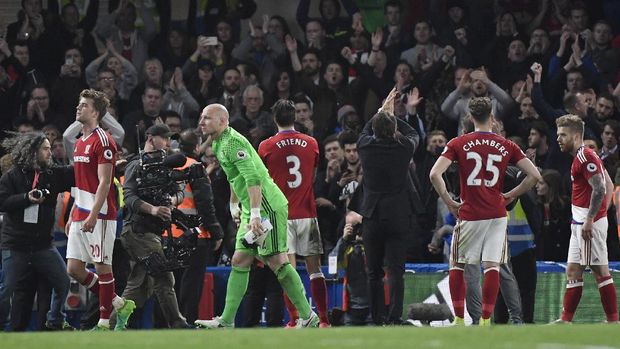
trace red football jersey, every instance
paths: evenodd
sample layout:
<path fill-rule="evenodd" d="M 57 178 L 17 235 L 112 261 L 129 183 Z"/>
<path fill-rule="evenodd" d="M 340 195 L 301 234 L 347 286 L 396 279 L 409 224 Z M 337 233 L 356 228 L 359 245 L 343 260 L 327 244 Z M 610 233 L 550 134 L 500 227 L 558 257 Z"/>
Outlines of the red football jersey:
<path fill-rule="evenodd" d="M 282 131 L 262 142 L 259 147 L 258 152 L 274 181 L 285 195 L 289 203 L 289 219 L 313 218 L 317 217 L 313 184 L 314 174 L 319 162 L 319 148 L 316 140 L 312 137 L 296 131 Z"/>
<path fill-rule="evenodd" d="M 73 212 L 72 221 L 81 221 L 86 219 L 95 202 L 95 195 L 99 182 L 97 170 L 99 164 L 108 163 L 112 164 L 114 173 L 117 149 L 113 139 L 108 133 L 97 126 L 90 135 L 78 139 L 75 146 L 73 158 L 74 162 L 75 186 L 72 191 L 75 199 L 75 204 L 76 208 Z M 117 220 L 117 204 L 113 180 L 106 200 L 100 210 L 98 218 L 108 220 Z"/>
<path fill-rule="evenodd" d="M 573 220 L 579 223 L 583 223 L 587 215 L 591 200 L 592 188 L 588 181 L 593 176 L 599 174 L 603 175 L 604 180 L 604 169 L 602 161 L 594 151 L 587 147 L 581 146 L 573 160 L 571 168 L 572 192 L 572 197 L 571 199 Z M 607 215 L 605 199 L 593 221 L 595 221 Z"/>
<path fill-rule="evenodd" d="M 442 155 L 450 160 L 458 162 L 460 182 L 460 197 L 463 204 L 458 215 L 462 220 L 471 221 L 498 218 L 506 216 L 505 202 L 502 193 L 505 172 L 509 164 L 515 164 L 526 156 L 523 151 L 514 143 L 494 133 L 486 132 L 472 132 L 453 139 L 448 143 Z"/>

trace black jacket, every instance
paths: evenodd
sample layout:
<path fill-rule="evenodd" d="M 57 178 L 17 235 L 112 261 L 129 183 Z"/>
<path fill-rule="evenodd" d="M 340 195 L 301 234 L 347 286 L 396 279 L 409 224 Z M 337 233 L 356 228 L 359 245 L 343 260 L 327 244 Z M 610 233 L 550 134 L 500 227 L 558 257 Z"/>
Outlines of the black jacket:
<path fill-rule="evenodd" d="M 202 219 L 202 224 L 203 228 L 209 231 L 213 240 L 217 240 L 222 239 L 224 235 L 223 230 L 217 218 L 215 209 L 213 192 L 210 179 L 206 174 L 203 178 L 190 179 L 189 183 L 192 191 L 196 207 L 197 210 Z"/>
<path fill-rule="evenodd" d="M 364 175 L 363 184 L 364 195 L 360 207 L 359 213 L 366 218 L 388 218 L 410 216 L 417 212 L 414 205 L 416 192 L 409 174 L 409 165 L 419 141 L 419 134 L 403 120 L 397 118 L 397 128 L 400 133 L 395 139 L 384 140 L 373 137 L 372 126 L 372 120 L 366 124 L 359 138 L 357 147 Z"/>
<path fill-rule="evenodd" d="M 32 190 L 34 175 L 34 170 L 23 170 L 16 167 L 12 168 L 0 178 L 0 211 L 5 212 L 0 243 L 1 249 L 30 250 L 34 251 L 50 247 L 52 240 L 52 230 L 54 223 L 56 205 L 58 193 L 69 191 L 74 184 L 73 166 L 65 166 L 61 167 L 52 167 L 41 172 L 37 187 L 41 189 L 48 189 L 51 193 L 39 206 L 38 223 L 24 223 L 24 210 L 31 205 L 27 197 L 27 193 Z"/>

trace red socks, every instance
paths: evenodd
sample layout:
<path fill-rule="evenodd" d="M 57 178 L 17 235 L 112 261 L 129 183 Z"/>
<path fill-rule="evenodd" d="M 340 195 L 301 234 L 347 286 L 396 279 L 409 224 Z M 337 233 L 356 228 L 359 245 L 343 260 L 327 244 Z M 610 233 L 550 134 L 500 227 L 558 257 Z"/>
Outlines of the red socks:
<path fill-rule="evenodd" d="M 286 308 L 289 315 L 289 321 L 287 325 L 288 326 L 293 326 L 293 328 L 296 324 L 296 320 L 300 317 L 298 311 L 291 301 L 286 293 L 283 294 L 283 295 Z"/>
<path fill-rule="evenodd" d="M 566 289 L 563 301 L 563 307 L 561 315 L 561 320 L 566 321 L 572 321 L 574 315 L 578 305 L 579 304 L 583 289 L 583 279 L 579 279 L 577 280 L 568 280 L 567 282 Z"/>
<path fill-rule="evenodd" d="M 464 318 L 464 306 L 465 292 L 464 269 L 454 267 L 449 270 L 449 285 L 455 316 L 462 318 Z"/>
<path fill-rule="evenodd" d="M 484 276 L 482 290 L 482 319 L 488 319 L 491 317 L 496 301 L 499 289 L 499 267 L 492 267 L 484 270 Z"/>
<path fill-rule="evenodd" d="M 315 301 L 321 323 L 329 324 L 328 314 L 327 309 L 327 292 L 325 280 L 323 273 L 317 273 L 310 275 L 311 293 L 312 297 Z"/>
<path fill-rule="evenodd" d="M 98 278 L 96 274 L 92 272 L 88 271 L 88 274 L 86 278 L 82 283 L 82 285 L 95 294 L 99 295 L 99 287 Z"/>
<path fill-rule="evenodd" d="M 605 276 L 597 279 L 597 283 L 600 295 L 602 305 L 605 312 L 606 316 L 608 322 L 614 322 L 618 321 L 618 313 L 615 287 L 613 281 L 612 276 Z"/>
<path fill-rule="evenodd" d="M 109 319 L 113 308 L 112 301 L 116 295 L 115 292 L 114 278 L 112 273 L 105 274 L 99 275 L 99 292 L 100 314 L 100 319 Z"/>

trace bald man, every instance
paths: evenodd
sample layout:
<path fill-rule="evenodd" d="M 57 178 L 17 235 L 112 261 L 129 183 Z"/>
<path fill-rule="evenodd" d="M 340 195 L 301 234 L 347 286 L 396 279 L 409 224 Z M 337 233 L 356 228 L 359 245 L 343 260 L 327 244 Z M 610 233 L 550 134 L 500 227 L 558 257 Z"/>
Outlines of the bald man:
<path fill-rule="evenodd" d="M 319 321 L 317 314 L 313 312 L 306 298 L 301 280 L 295 269 L 290 265 L 287 255 L 287 235 L 288 203 L 285 196 L 273 181 L 259 156 L 247 139 L 229 126 L 229 113 L 222 104 L 211 104 L 204 108 L 198 125 L 204 134 L 210 136 L 213 141 L 212 148 L 231 185 L 230 211 L 233 218 L 240 217 L 241 223 L 237 233 L 235 250 L 232 260 L 232 269 L 228 281 L 225 306 L 222 315 L 210 320 L 196 320 L 195 324 L 204 328 L 221 328 L 234 327 L 234 320 L 239 306 L 247 289 L 249 277 L 250 268 L 256 256 L 263 260 L 276 275 L 282 287 L 301 315 L 296 327 L 318 327 Z"/>

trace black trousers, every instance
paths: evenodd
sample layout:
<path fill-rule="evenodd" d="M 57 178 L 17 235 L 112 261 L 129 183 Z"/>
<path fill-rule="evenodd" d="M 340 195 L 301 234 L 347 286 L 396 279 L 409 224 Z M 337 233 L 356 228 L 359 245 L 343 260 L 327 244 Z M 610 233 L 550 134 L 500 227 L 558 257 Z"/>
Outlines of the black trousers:
<path fill-rule="evenodd" d="M 196 249 L 190 258 L 188 268 L 184 269 L 180 278 L 177 278 L 178 282 L 178 298 L 180 311 L 186 318 L 188 323 L 193 324 L 198 317 L 198 309 L 203 288 L 205 269 L 208 263 L 213 257 L 213 241 L 204 239 L 198 239 L 197 245 Z"/>
<path fill-rule="evenodd" d="M 244 327 L 255 327 L 260 325 L 260 320 L 263 306 L 266 298 L 266 321 L 267 327 L 282 327 L 284 316 L 283 291 L 277 278 L 268 266 L 263 267 L 253 266 L 250 272 L 248 288 L 244 298 Z"/>
<path fill-rule="evenodd" d="M 180 312 L 186 319 L 187 323 L 192 324 L 198 319 L 198 310 L 203 288 L 204 276 L 208 263 L 212 261 L 214 253 L 212 249 L 214 243 L 210 240 L 199 238 L 197 241 L 196 249 L 188 259 L 188 267 L 183 269 L 178 269 L 172 272 L 176 281 L 174 286 L 176 293 Z M 159 306 L 158 300 L 155 297 L 154 316 L 154 328 L 167 328 L 168 325 Z"/>
<path fill-rule="evenodd" d="M 403 310 L 404 286 L 403 278 L 405 269 L 407 242 L 406 237 L 411 231 L 413 216 L 405 217 L 394 217 L 390 219 L 364 218 L 362 229 L 363 240 L 367 262 L 370 303 L 370 310 L 373 321 L 377 326 L 386 323 L 400 323 Z M 387 268 L 390 302 L 386 308 L 383 279 L 385 274 L 383 266 Z"/>

